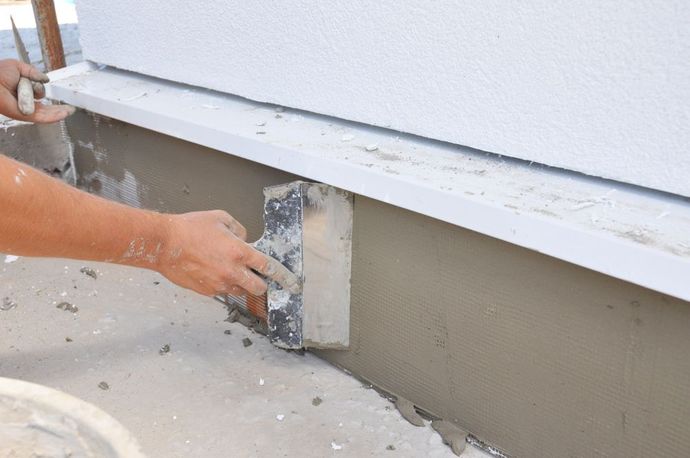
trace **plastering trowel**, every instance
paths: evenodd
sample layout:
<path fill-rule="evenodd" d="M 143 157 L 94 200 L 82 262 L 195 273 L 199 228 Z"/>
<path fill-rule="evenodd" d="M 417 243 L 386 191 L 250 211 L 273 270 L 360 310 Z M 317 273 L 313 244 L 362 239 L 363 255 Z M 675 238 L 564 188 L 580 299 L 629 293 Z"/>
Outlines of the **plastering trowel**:
<path fill-rule="evenodd" d="M 34 98 L 34 89 L 32 83 L 28 78 L 21 76 L 17 86 L 17 92 L 18 108 L 21 113 L 27 116 L 33 115 L 35 109 Z M 15 42 L 15 46 L 20 60 L 25 63 L 30 64 L 30 60 L 25 46 L 11 15 L 10 18 Z"/>
<path fill-rule="evenodd" d="M 267 334 L 274 345 L 285 349 L 322 348 L 345 349 L 349 344 L 350 285 L 353 206 L 353 198 L 350 193 L 324 184 L 297 181 L 291 183 L 264 188 L 264 214 L 265 228 L 263 236 L 253 244 L 256 249 L 278 260 L 302 280 L 302 290 L 293 294 L 272 281 L 268 281 L 268 290 L 265 298 L 228 296 L 220 299 L 227 304 L 235 305 L 266 323 Z"/>

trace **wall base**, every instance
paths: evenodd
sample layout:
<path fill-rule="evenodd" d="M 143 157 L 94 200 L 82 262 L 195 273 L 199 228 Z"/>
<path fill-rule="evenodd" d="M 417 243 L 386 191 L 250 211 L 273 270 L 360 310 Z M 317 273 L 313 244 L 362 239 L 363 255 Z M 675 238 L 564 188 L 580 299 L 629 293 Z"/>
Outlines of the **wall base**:
<path fill-rule="evenodd" d="M 511 455 L 537 457 L 574 456 L 640 457 L 645 456 L 690 456 L 690 325 L 690 304 L 478 233 L 357 195 L 354 217 L 350 351 L 318 351 L 321 356 L 387 391 L 405 397 L 432 414 L 451 421 Z M 144 129 L 80 112 L 68 121 L 81 188 L 128 204 L 172 212 L 217 208 L 226 209 L 246 225 L 251 238 L 258 238 L 262 231 L 262 187 L 296 179 L 292 175 Z"/>

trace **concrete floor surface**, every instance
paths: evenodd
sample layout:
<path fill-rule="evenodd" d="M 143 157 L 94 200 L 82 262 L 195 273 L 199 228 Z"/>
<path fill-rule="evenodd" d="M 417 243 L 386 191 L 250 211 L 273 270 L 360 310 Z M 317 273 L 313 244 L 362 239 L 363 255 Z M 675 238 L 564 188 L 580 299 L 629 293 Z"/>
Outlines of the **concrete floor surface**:
<path fill-rule="evenodd" d="M 149 457 L 248 457 L 285 456 L 289 457 L 362 456 L 447 457 L 454 456 L 428 424 L 420 429 L 407 423 L 388 400 L 350 376 L 308 353 L 303 356 L 274 348 L 267 340 L 239 324 L 226 322 L 227 312 L 220 303 L 178 288 L 154 272 L 104 264 L 48 259 L 8 258 L 0 254 L 0 302 L 5 296 L 17 306 L 0 312 L 0 376 L 21 379 L 57 388 L 94 404 L 111 414 L 136 436 Z M 489 456 L 470 445 L 462 456 L 472 458 Z M 96 270 L 97 279 L 79 271 L 84 265 Z M 56 306 L 65 301 L 79 309 L 74 313 Z M 252 345 L 244 347 L 244 338 L 250 338 Z M 100 382 L 107 382 L 108 390 L 99 388 Z"/>

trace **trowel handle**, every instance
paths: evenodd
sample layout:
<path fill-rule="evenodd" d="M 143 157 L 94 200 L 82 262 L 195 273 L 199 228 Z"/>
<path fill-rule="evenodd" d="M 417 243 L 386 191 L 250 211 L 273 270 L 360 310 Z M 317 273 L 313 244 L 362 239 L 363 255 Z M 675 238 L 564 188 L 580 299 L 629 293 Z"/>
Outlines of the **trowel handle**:
<path fill-rule="evenodd" d="M 33 87 L 31 81 L 25 77 L 20 77 L 17 89 L 18 110 L 24 115 L 27 116 L 34 114 L 35 108 Z"/>

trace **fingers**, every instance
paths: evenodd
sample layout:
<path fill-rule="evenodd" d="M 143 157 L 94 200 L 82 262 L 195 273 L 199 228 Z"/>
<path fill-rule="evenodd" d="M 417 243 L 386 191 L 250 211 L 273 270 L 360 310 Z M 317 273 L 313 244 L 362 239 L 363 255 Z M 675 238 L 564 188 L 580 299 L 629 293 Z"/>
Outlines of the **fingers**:
<path fill-rule="evenodd" d="M 16 116 L 14 113 L 7 115 L 18 120 L 43 124 L 58 122 L 66 118 L 71 115 L 76 111 L 75 107 L 67 105 L 44 105 L 40 103 L 35 103 L 35 110 L 33 114 L 29 116 L 22 115 L 17 109 Z"/>
<path fill-rule="evenodd" d="M 76 109 L 75 107 L 67 105 L 45 105 L 38 103 L 36 105 L 36 109 L 32 117 L 31 121 L 37 123 L 53 123 L 62 120 L 75 113 Z"/>
<path fill-rule="evenodd" d="M 33 115 L 24 115 L 19 111 L 17 98 L 10 91 L 0 91 L 0 106 L 3 115 L 17 120 L 38 123 L 50 123 L 59 121 L 67 117 L 77 111 L 74 107 L 67 105 L 44 105 L 40 103 L 36 103 Z M 44 91 L 37 94 L 33 92 L 36 97 L 45 95 Z M 37 83 L 34 84 L 34 92 Z"/>
<path fill-rule="evenodd" d="M 215 289 L 211 295 L 221 294 L 240 295 L 261 295 L 265 293 L 267 289 L 266 282 L 249 269 L 244 267 L 239 267 L 234 270 L 229 272 L 222 280 L 215 284 Z"/>
<path fill-rule="evenodd" d="M 299 277 L 293 273 L 277 260 L 256 250 L 252 250 L 247 259 L 247 265 L 263 275 L 275 281 L 288 291 L 293 294 L 300 292 L 302 286 Z"/>
<path fill-rule="evenodd" d="M 228 230 L 230 230 L 232 233 L 243 241 L 246 241 L 247 233 L 246 228 L 228 213 L 224 211 L 220 210 L 216 210 L 215 212 L 218 218 Z"/>
<path fill-rule="evenodd" d="M 236 285 L 228 286 L 225 283 L 214 290 L 212 294 L 207 294 L 213 296 L 220 295 L 243 296 L 247 296 L 249 293 L 244 289 Z"/>
<path fill-rule="evenodd" d="M 235 285 L 233 285 L 225 290 L 223 293 L 235 296 L 245 296 L 249 294 L 247 291 L 240 287 Z"/>
<path fill-rule="evenodd" d="M 35 67 L 31 65 L 17 60 L 16 63 L 18 69 L 21 76 L 25 77 L 35 82 L 42 83 L 49 83 L 49 77 L 45 74 L 41 72 Z"/>
<path fill-rule="evenodd" d="M 267 290 L 267 286 L 266 282 L 253 272 L 249 269 L 243 267 L 240 271 L 239 281 L 238 279 L 237 285 L 248 292 L 253 295 L 259 295 L 264 294 Z"/>
<path fill-rule="evenodd" d="M 32 81 L 32 86 L 35 100 L 36 99 L 41 99 L 45 97 L 45 86 L 41 83 Z"/>

